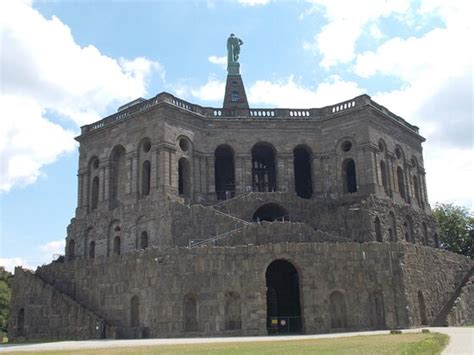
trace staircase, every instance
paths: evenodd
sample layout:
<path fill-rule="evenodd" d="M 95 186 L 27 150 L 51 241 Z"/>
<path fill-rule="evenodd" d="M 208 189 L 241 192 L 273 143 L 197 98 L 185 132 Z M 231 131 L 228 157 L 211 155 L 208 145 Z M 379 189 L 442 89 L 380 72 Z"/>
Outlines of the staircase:
<path fill-rule="evenodd" d="M 444 327 L 449 325 L 448 318 L 451 311 L 462 291 L 469 281 L 474 274 L 474 267 L 471 268 L 464 277 L 449 299 L 441 309 L 441 310 L 432 323 L 431 326 L 436 327 Z"/>

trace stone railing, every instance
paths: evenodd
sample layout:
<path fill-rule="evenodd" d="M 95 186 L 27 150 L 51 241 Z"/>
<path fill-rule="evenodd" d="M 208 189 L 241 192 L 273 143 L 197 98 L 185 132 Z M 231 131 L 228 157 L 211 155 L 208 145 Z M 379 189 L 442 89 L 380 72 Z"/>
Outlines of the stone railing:
<path fill-rule="evenodd" d="M 373 107 L 418 133 L 418 127 L 410 125 L 400 117 L 392 113 L 382 106 L 372 101 L 370 97 L 365 94 L 349 100 L 333 105 L 320 108 L 298 109 L 253 108 L 251 109 L 231 109 L 204 107 L 194 104 L 178 98 L 168 93 L 164 92 L 155 97 L 132 106 L 122 111 L 118 112 L 92 124 L 81 127 L 82 134 L 101 128 L 113 122 L 125 119 L 140 112 L 142 112 L 161 103 L 166 103 L 183 110 L 195 113 L 203 117 L 213 119 L 240 119 L 263 120 L 314 120 L 327 118 L 331 116 L 335 116 L 360 107 L 369 105 Z"/>

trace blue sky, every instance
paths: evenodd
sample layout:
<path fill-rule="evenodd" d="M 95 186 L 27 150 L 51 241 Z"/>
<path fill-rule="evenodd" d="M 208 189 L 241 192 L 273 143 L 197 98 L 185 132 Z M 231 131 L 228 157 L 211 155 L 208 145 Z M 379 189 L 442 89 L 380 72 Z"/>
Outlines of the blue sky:
<path fill-rule="evenodd" d="M 336 103 L 364 93 L 417 126 L 427 139 L 424 148 L 429 198 L 433 206 L 436 202 L 451 202 L 473 208 L 473 124 L 472 33 L 470 1 L 408 0 L 365 0 L 353 1 L 331 0 L 297 1 L 248 0 L 240 1 L 58 1 L 36 2 L 7 0 L 0 3 L 1 68 L 0 120 L 0 265 L 33 267 L 50 261 L 53 254 L 63 253 L 67 225 L 74 214 L 76 199 L 77 146 L 73 137 L 79 134 L 79 127 L 116 111 L 117 107 L 138 97 L 150 98 L 160 92 L 167 91 L 197 104 L 218 107 L 222 104 L 225 76 L 226 39 L 232 31 L 244 41 L 241 54 L 241 70 L 251 107 L 319 107 Z"/>

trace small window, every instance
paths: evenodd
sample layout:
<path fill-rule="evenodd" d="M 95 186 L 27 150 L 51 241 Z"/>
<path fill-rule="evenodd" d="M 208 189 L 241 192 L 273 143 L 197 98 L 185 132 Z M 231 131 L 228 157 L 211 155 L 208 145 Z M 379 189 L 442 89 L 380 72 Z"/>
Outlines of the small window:
<path fill-rule="evenodd" d="M 352 148 L 352 143 L 349 141 L 344 141 L 342 144 L 342 150 L 345 152 L 349 152 Z"/>
<path fill-rule="evenodd" d="M 149 152 L 151 148 L 151 143 L 148 141 L 146 141 L 143 145 L 143 151 L 145 152 Z"/>
<path fill-rule="evenodd" d="M 382 153 L 383 151 L 384 153 L 384 146 L 382 142 L 380 141 L 378 144 L 379 151 Z"/>
<path fill-rule="evenodd" d="M 402 155 L 402 153 L 400 149 L 400 148 L 397 147 L 395 151 L 395 152 L 397 159 L 401 159 Z"/>
<path fill-rule="evenodd" d="M 181 150 L 185 152 L 188 151 L 189 147 L 189 143 L 188 142 L 185 138 L 181 138 L 179 141 L 179 146 L 181 149 Z"/>
<path fill-rule="evenodd" d="M 240 100 L 240 96 L 238 92 L 237 91 L 233 91 L 232 94 L 231 100 L 234 102 L 238 101 Z"/>
<path fill-rule="evenodd" d="M 97 169 L 99 166 L 99 161 L 98 159 L 94 159 L 93 163 L 92 164 L 93 169 Z"/>

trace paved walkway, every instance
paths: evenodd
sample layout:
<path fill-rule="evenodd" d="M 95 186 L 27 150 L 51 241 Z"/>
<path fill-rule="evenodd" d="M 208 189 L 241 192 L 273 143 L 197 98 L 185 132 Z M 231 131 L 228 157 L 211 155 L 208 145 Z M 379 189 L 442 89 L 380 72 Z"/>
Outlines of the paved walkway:
<path fill-rule="evenodd" d="M 276 336 L 242 337 L 199 338 L 181 338 L 159 339 L 110 340 L 65 341 L 48 343 L 32 344 L 16 344 L 0 345 L 0 353 L 5 352 L 26 352 L 43 351 L 66 350 L 91 349 L 122 347 L 164 345 L 214 343 L 236 342 L 277 341 L 305 339 L 317 339 L 347 337 L 371 335 L 384 334 L 388 334 L 388 331 L 368 331 L 366 332 L 338 333 L 332 334 L 308 335 Z M 450 343 L 443 353 L 445 355 L 474 355 L 474 328 L 458 327 L 451 327 L 447 328 L 427 328 L 434 332 L 438 332 L 446 334 L 450 336 Z M 402 330 L 405 333 L 420 332 L 422 328 Z"/>

